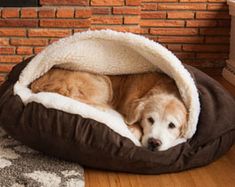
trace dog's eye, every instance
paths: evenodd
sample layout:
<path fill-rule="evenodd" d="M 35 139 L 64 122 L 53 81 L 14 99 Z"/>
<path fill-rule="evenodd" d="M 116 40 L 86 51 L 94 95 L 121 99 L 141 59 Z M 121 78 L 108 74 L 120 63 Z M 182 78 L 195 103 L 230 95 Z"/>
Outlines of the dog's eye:
<path fill-rule="evenodd" d="M 154 119 L 152 117 L 150 117 L 148 118 L 147 119 L 150 124 L 152 124 L 154 123 Z"/>
<path fill-rule="evenodd" d="M 176 126 L 175 127 L 174 123 L 170 122 L 172 123 L 169 123 L 168 127 L 171 129 L 175 128 Z"/>

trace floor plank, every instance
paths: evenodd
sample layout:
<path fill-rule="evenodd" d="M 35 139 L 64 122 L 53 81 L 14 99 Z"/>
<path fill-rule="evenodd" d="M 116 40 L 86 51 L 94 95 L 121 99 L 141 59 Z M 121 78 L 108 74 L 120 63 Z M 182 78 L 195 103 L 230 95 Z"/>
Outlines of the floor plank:
<path fill-rule="evenodd" d="M 85 168 L 85 179 L 86 187 L 166 187 L 202 187 L 220 187 L 224 186 L 229 187 L 235 187 L 235 146 L 233 146 L 229 152 L 218 160 L 211 164 L 207 166 L 183 172 L 171 174 L 155 175 L 144 175 L 132 174 L 116 172 L 111 172 Z M 222 84 L 231 94 L 235 96 L 235 88 L 225 80 L 219 75 L 216 73 L 209 73 L 211 76 Z"/>
<path fill-rule="evenodd" d="M 167 187 L 171 186 L 178 187 L 202 187 L 220 187 L 224 186 L 229 187 L 235 187 L 235 146 L 233 146 L 229 152 L 221 158 L 213 163 L 207 166 L 186 171 L 178 173 L 171 174 L 155 175 L 144 175 L 105 171 L 90 169 L 85 169 L 85 179 L 86 187 L 153 187 Z"/>

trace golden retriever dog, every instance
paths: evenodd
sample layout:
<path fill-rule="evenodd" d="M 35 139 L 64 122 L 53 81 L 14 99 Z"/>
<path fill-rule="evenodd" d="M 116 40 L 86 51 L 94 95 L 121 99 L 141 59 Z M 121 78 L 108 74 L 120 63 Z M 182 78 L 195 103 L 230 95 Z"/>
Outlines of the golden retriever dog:
<path fill-rule="evenodd" d="M 175 82 L 167 76 L 161 73 L 153 72 L 155 73 L 148 73 L 132 75 L 113 76 L 109 76 L 111 80 L 113 89 L 113 97 L 111 105 L 119 112 L 123 115 L 125 120 L 128 125 L 136 125 L 131 129 L 134 134 L 140 138 L 143 145 L 151 150 L 166 150 L 171 147 L 180 143 L 183 141 L 187 122 L 187 111 L 182 101 Z M 142 135 L 138 127 L 138 123 L 142 130 Z"/>
<path fill-rule="evenodd" d="M 80 101 L 89 104 L 103 107 L 107 106 L 107 103 L 110 103 L 113 96 L 113 93 L 110 79 L 106 76 L 93 74 L 85 72 L 72 71 L 63 69 L 53 68 L 41 77 L 35 81 L 30 85 L 31 89 L 34 93 L 43 92 L 41 91 L 48 92 L 54 92 Z"/>
<path fill-rule="evenodd" d="M 187 122 L 187 111 L 182 101 L 175 82 L 170 78 L 164 74 L 155 72 L 153 73 L 148 73 L 128 75 L 106 76 L 86 72 L 66 70 L 53 68 L 43 76 L 33 82 L 30 87 L 34 93 L 45 91 L 48 92 L 55 92 L 92 105 L 100 107 L 110 107 L 122 114 L 132 133 L 140 140 L 144 146 L 153 151 L 157 150 L 161 151 L 166 150 L 182 142 L 183 140 Z"/>

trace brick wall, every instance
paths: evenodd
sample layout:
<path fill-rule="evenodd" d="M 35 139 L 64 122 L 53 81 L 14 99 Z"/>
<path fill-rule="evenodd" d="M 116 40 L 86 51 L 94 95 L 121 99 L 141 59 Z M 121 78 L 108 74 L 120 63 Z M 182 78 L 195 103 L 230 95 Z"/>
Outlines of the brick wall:
<path fill-rule="evenodd" d="M 20 8 L 0 8 L 0 81 L 3 80 L 4 75 L 11 70 L 12 66 L 29 56 L 40 52 L 44 47 L 60 38 L 82 31 L 89 29 L 101 29 L 108 28 L 120 31 L 127 31 L 144 35 L 162 44 L 174 52 L 183 62 L 199 67 L 211 67 L 216 68 L 224 66 L 225 59 L 228 58 L 230 21 L 226 0 L 40 0 L 40 7 L 34 8 L 30 7 Z"/>

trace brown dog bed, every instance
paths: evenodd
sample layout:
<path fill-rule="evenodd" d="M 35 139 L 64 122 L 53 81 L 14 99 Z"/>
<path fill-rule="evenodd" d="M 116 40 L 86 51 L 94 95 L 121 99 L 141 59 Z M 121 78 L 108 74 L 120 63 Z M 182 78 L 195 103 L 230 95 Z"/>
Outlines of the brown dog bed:
<path fill-rule="evenodd" d="M 15 66 L 8 76 L 6 81 L 0 86 L 0 125 L 14 138 L 33 148 L 48 154 L 68 160 L 77 162 L 82 165 L 95 168 L 136 173 L 155 174 L 180 171 L 205 165 L 215 160 L 228 151 L 235 141 L 235 100 L 215 81 L 195 68 L 188 66 L 183 66 L 173 54 L 160 45 L 143 37 L 129 33 L 122 33 L 106 30 L 101 31 L 90 31 L 77 34 L 59 41 L 49 46 L 37 56 L 30 58 Z M 84 70 L 106 74 L 115 74 L 138 73 L 150 71 L 161 71 L 172 77 L 176 83 L 189 113 L 187 136 L 187 141 L 165 151 L 151 151 L 146 148 L 139 146 L 139 143 L 124 126 L 119 125 L 123 123 L 116 112 L 103 113 L 86 104 L 78 103 L 69 98 L 53 93 L 45 93 L 33 94 L 27 86 L 34 80 L 48 71 L 54 65 L 64 68 Z"/>

